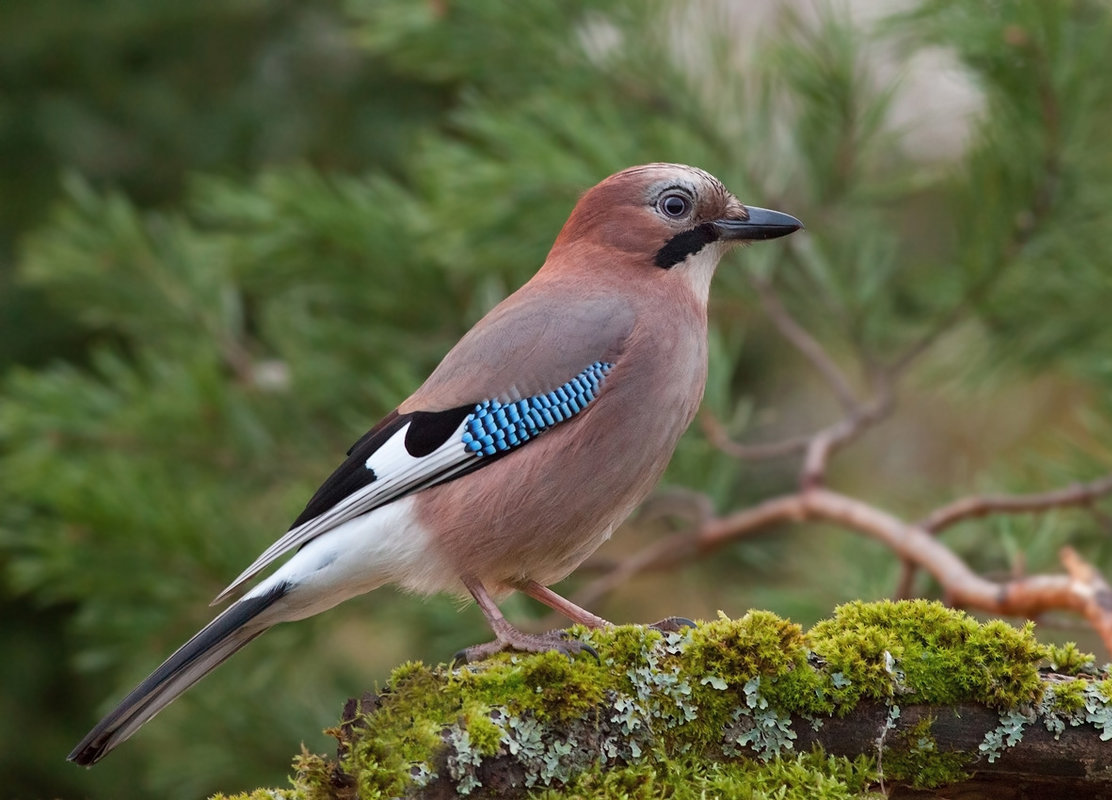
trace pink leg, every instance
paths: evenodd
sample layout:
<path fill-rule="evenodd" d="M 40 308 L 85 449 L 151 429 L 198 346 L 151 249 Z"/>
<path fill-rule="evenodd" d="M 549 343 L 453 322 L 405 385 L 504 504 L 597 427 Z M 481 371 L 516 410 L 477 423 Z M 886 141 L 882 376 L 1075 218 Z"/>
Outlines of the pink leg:
<path fill-rule="evenodd" d="M 575 622 L 593 629 L 613 626 L 610 622 L 578 606 L 546 587 L 534 581 L 529 581 L 519 585 L 517 589 Z"/>
<path fill-rule="evenodd" d="M 571 656 L 586 651 L 598 657 L 590 646 L 576 640 L 566 638 L 558 632 L 543 634 L 530 634 L 520 631 L 506 620 L 480 581 L 466 576 L 461 579 L 474 598 L 496 637 L 495 641 L 467 648 L 456 655 L 456 661 L 470 662 L 481 660 L 501 651 L 509 649 L 527 652 L 544 652 L 552 650 Z M 558 600 L 585 614 L 582 610 L 553 594 Z M 595 616 L 599 622 L 606 623 Z"/>
<path fill-rule="evenodd" d="M 572 621 L 593 629 L 611 627 L 612 623 L 578 606 L 546 587 L 534 581 L 529 581 L 518 586 L 519 590 L 572 620 Z M 666 618 L 650 625 L 648 627 L 664 632 L 678 632 L 686 627 L 696 628 L 696 623 L 687 618 L 675 616 Z"/>

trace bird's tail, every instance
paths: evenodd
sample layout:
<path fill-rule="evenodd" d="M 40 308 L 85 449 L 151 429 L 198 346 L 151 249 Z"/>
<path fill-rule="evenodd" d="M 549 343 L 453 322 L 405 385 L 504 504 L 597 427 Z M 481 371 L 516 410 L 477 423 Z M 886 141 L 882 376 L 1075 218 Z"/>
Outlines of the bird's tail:
<path fill-rule="evenodd" d="M 82 765 L 92 765 L 128 738 L 169 703 L 249 642 L 280 620 L 272 614 L 263 614 L 289 592 L 290 584 L 282 582 L 261 593 L 247 596 L 233 604 L 182 646 L 138 686 L 110 713 L 95 726 L 67 757 L 69 761 Z"/>

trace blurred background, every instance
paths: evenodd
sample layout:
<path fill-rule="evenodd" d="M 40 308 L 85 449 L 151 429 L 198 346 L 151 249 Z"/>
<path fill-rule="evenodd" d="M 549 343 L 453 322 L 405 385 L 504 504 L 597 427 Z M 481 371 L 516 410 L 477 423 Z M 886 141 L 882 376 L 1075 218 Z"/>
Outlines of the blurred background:
<path fill-rule="evenodd" d="M 894 415 L 835 457 L 829 483 L 912 521 L 952 498 L 987 491 L 1044 491 L 1112 471 L 1112 323 L 1112 21 L 1101 0 L 920 0 L 916 2 L 735 2 L 359 0 L 307 3 L 253 0 L 8 0 L 0 5 L 0 767 L 0 796 L 15 798 L 184 798 L 284 782 L 293 753 L 334 747 L 319 730 L 336 721 L 344 699 L 376 686 L 403 660 L 439 661 L 489 635 L 479 613 L 449 597 L 412 598 L 386 588 L 316 619 L 271 631 L 194 689 L 92 772 L 66 765 L 63 757 L 102 713 L 210 617 L 209 600 L 284 529 L 362 431 L 414 389 L 458 336 L 535 270 L 580 192 L 621 167 L 657 159 L 695 164 L 715 173 L 744 201 L 795 213 L 808 231 L 728 257 L 712 291 L 712 366 L 705 406 L 740 442 L 776 441 L 838 420 L 838 399 L 763 314 L 752 278 L 765 280 L 853 379 L 929 342 L 899 383 Z M 843 600 L 893 596 L 901 574 L 897 558 L 874 542 L 826 525 L 773 529 L 694 564 L 636 577 L 593 607 L 617 623 L 767 608 L 809 626 Z M 1057 549 L 1069 543 L 1108 575 L 1112 568 L 1109 518 L 1098 509 L 971 521 L 947 532 L 945 542 L 989 577 L 1057 570 Z M 798 459 L 743 462 L 723 454 L 693 425 L 661 487 L 666 497 L 704 497 L 721 514 L 796 486 Z M 619 559 L 683 524 L 682 514 L 635 518 L 561 590 L 574 593 L 601 563 Z M 1039 636 L 1105 652 L 1076 617 L 1046 615 Z M 531 601 L 513 598 L 504 610 L 521 624 L 543 615 Z M 940 598 L 940 587 L 919 575 L 914 592 Z"/>

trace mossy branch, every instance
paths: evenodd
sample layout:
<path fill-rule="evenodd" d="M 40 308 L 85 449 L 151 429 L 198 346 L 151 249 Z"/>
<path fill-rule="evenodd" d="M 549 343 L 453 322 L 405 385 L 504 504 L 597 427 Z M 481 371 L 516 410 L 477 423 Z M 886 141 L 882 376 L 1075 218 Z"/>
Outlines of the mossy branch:
<path fill-rule="evenodd" d="M 312 800 L 409 796 L 426 798 L 485 797 L 697 798 L 703 796 L 755 796 L 766 789 L 787 800 L 908 796 L 901 787 L 924 789 L 965 785 L 1023 787 L 1052 786 L 1088 797 L 1112 797 L 1107 775 L 1112 771 L 1112 681 L 1074 647 L 1048 648 L 1035 641 L 1032 624 L 1018 630 L 998 621 L 981 624 L 962 612 L 924 601 L 847 604 L 808 632 L 768 612 L 752 611 L 739 620 L 721 618 L 675 634 L 633 626 L 573 633 L 590 641 L 601 658 L 505 654 L 479 664 L 456 668 L 406 664 L 395 671 L 386 689 L 349 702 L 335 735 L 340 745 L 335 759 L 305 753 L 296 760 L 295 789 L 249 795 Z"/>

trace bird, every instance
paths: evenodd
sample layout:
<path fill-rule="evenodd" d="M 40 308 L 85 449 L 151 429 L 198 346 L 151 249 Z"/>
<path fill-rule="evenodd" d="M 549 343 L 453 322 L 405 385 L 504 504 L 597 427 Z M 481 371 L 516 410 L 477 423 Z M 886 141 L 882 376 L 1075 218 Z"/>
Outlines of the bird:
<path fill-rule="evenodd" d="M 358 440 L 287 530 L 212 602 L 222 603 L 286 555 L 294 554 L 225 609 L 135 688 L 76 745 L 67 760 L 88 766 L 100 760 L 196 682 L 274 624 L 307 618 L 388 583 L 421 594 L 450 593 L 474 599 L 496 638 L 463 651 L 465 661 L 503 651 L 580 653 L 584 645 L 560 632 L 524 633 L 502 616 L 496 601 L 519 591 L 590 629 L 611 624 L 547 588 L 564 578 L 598 548 L 654 488 L 701 402 L 708 372 L 707 309 L 712 277 L 722 256 L 738 244 L 781 237 L 803 228 L 801 221 L 785 213 L 743 204 L 712 174 L 689 165 L 654 163 L 628 168 L 608 177 L 581 195 L 536 275 L 483 316 L 448 353 L 420 387 Z"/>

